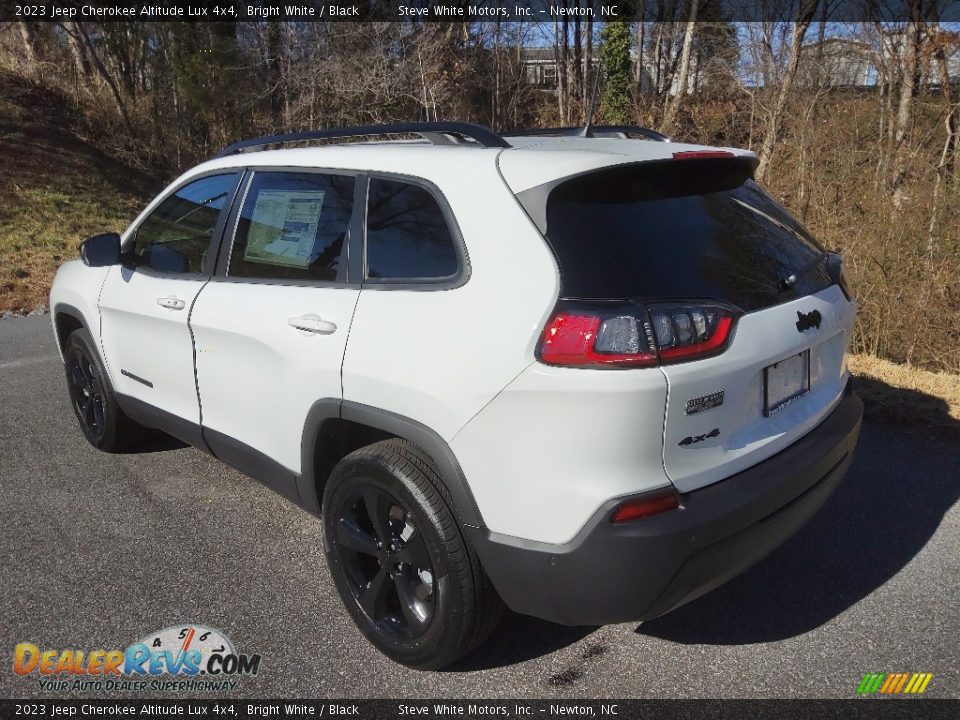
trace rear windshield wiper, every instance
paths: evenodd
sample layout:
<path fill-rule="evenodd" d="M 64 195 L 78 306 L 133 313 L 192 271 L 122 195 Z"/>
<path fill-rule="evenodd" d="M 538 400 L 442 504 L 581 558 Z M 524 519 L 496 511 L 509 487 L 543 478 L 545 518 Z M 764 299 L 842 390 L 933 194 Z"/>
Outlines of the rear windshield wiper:
<path fill-rule="evenodd" d="M 818 267 L 825 261 L 831 257 L 831 253 L 827 251 L 821 251 L 812 261 L 797 271 L 782 279 L 776 284 L 781 293 L 786 291 L 810 272 Z M 794 229 L 781 222 L 768 214 L 737 198 L 732 198 L 733 201 L 745 208 L 758 215 L 777 227 L 789 233 L 805 244 L 809 244 L 810 240 Z"/>
<path fill-rule="evenodd" d="M 830 252 L 824 251 L 819 254 L 809 263 L 799 270 L 793 273 L 780 281 L 779 285 L 780 291 L 785 291 L 794 285 L 803 277 L 813 270 L 817 268 L 828 259 L 832 256 Z"/>

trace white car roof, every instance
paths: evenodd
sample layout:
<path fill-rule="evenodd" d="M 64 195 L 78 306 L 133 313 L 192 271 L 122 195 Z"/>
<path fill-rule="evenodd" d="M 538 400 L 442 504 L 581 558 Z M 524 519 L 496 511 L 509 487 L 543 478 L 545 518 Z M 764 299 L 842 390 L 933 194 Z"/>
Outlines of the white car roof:
<path fill-rule="evenodd" d="M 245 152 L 214 159 L 197 166 L 181 177 L 181 182 L 193 175 L 215 170 L 250 166 L 322 168 L 402 174 L 433 180 L 448 176 L 451 168 L 476 169 L 477 164 L 496 164 L 510 188 L 516 193 L 565 177 L 620 164 L 672 158 L 676 152 L 723 150 L 739 156 L 756 157 L 748 150 L 646 140 L 544 136 L 515 136 L 506 138 L 511 148 L 488 148 L 469 143 L 458 145 L 434 145 L 424 141 L 397 141 L 345 143 L 319 146 Z M 460 175 L 468 180 L 469 173 Z"/>

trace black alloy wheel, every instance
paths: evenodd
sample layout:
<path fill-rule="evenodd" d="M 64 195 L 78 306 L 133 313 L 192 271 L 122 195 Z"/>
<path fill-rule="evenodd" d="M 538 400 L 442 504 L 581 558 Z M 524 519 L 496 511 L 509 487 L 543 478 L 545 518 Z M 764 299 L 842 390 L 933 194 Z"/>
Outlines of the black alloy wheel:
<path fill-rule="evenodd" d="M 324 484 L 322 506 L 324 551 L 335 587 L 357 628 L 378 650 L 397 662 L 419 669 L 436 669 L 448 666 L 487 639 L 502 614 L 503 604 L 481 567 L 475 552 L 466 540 L 453 501 L 433 460 L 423 449 L 403 439 L 391 438 L 361 447 L 340 460 Z"/>
<path fill-rule="evenodd" d="M 71 404 L 85 438 L 97 449 L 108 452 L 121 452 L 142 437 L 143 428 L 126 416 L 119 404 L 107 373 L 100 359 L 96 346 L 89 333 L 85 328 L 74 330 L 66 339 L 63 350 L 65 375 Z"/>
<path fill-rule="evenodd" d="M 367 485 L 358 489 L 347 498 L 336 526 L 337 551 L 348 580 L 352 597 L 367 618 L 381 633 L 406 641 L 422 636 L 432 621 L 435 607 L 434 570 L 423 536 L 417 528 L 411 513 L 390 493 L 374 485 Z"/>
<path fill-rule="evenodd" d="M 78 344 L 73 344 L 70 349 L 66 361 L 66 375 L 74 411 L 87 438 L 95 444 L 103 437 L 106 429 L 106 405 L 104 389 L 93 362 L 84 348 Z"/>

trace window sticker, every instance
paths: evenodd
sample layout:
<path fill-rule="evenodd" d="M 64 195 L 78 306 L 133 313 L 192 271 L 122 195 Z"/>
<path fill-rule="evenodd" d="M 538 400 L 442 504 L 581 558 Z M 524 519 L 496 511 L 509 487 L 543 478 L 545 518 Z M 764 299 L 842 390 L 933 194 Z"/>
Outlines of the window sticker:
<path fill-rule="evenodd" d="M 262 190 L 258 194 L 252 217 L 244 255 L 245 261 L 301 268 L 308 268 L 313 258 L 316 237 L 326 192 L 316 191 Z"/>

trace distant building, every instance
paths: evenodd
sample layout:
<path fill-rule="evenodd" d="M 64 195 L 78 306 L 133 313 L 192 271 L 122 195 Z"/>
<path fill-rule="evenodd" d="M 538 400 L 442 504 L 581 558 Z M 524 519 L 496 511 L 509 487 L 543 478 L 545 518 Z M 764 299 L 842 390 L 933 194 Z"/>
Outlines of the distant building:
<path fill-rule="evenodd" d="M 525 70 L 525 76 L 528 83 L 533 86 L 545 90 L 552 90 L 556 88 L 558 74 L 556 55 L 553 47 L 527 47 L 522 50 L 523 63 Z"/>
<path fill-rule="evenodd" d="M 879 51 L 866 42 L 842 38 L 832 38 L 804 44 L 797 75 L 797 85 L 809 87 L 868 87 L 876 85 L 882 78 L 881 68 L 885 66 L 892 69 L 894 73 L 898 72 L 900 47 L 902 40 L 902 31 L 886 32 Z M 942 82 L 938 64 L 930 57 L 920 67 L 921 84 L 937 87 Z M 955 46 L 947 54 L 947 72 L 951 83 L 960 83 L 960 47 Z"/>
<path fill-rule="evenodd" d="M 797 85 L 809 87 L 862 87 L 876 84 L 877 72 L 878 54 L 868 43 L 840 38 L 829 38 L 821 41 L 804 44 L 797 71 Z"/>
<path fill-rule="evenodd" d="M 522 52 L 522 60 L 525 70 L 525 76 L 528 83 L 538 89 L 553 92 L 557 89 L 558 65 L 554 47 L 525 47 Z M 664 67 L 658 76 L 655 61 L 646 57 L 640 75 L 641 90 L 648 91 L 653 90 L 658 78 L 666 77 L 669 68 Z M 697 58 L 693 55 L 690 60 L 687 93 L 690 94 L 697 91 L 702 83 L 697 67 Z M 599 58 L 595 53 L 591 62 L 591 75 L 599 66 Z M 631 56 L 635 66 L 637 60 L 637 53 L 631 49 Z M 676 94 L 676 87 L 670 87 L 670 94 Z M 674 77 L 673 84 L 677 82 Z"/>
<path fill-rule="evenodd" d="M 536 88 L 547 91 L 555 91 L 557 87 L 558 75 L 558 64 L 554 48 L 550 47 L 528 47 L 523 49 L 522 54 L 527 82 Z M 599 67 L 599 58 L 595 53 L 591 59 L 591 78 Z M 571 50 L 569 57 L 571 68 L 574 63 L 573 54 Z M 585 66 L 587 61 L 583 60 Z"/>

